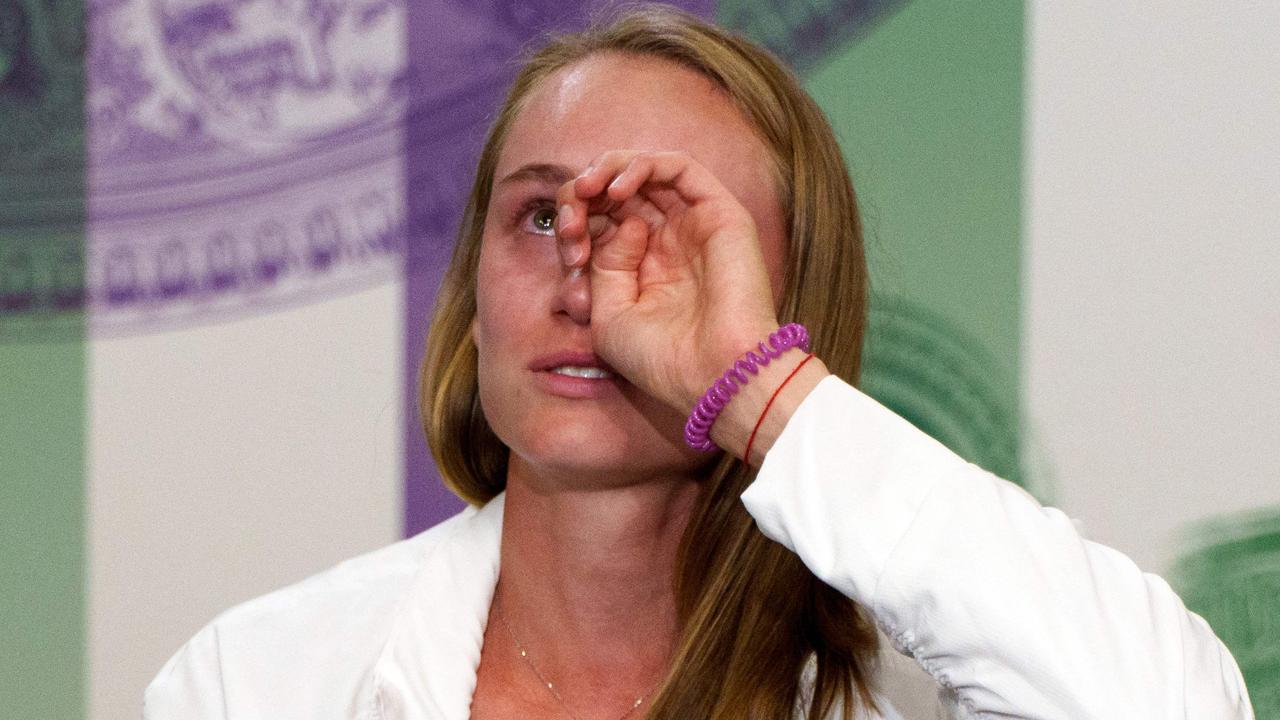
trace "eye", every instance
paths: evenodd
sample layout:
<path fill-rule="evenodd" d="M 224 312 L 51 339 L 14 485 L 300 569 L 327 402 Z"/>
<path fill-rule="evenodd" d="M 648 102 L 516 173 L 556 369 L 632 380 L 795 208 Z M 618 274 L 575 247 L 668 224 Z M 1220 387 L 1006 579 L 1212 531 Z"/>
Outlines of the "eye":
<path fill-rule="evenodd" d="M 547 206 L 533 209 L 528 218 L 528 230 L 536 234 L 547 235 L 553 235 L 555 231 L 555 226 L 556 212 L 554 208 Z"/>

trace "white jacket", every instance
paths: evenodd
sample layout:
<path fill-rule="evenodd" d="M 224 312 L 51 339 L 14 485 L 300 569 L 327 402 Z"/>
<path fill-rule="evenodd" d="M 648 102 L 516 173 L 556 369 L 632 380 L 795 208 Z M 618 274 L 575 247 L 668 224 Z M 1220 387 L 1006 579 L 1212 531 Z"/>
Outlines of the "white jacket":
<path fill-rule="evenodd" d="M 867 608 L 900 651 L 911 656 L 940 684 L 957 717 L 988 718 L 1237 720 L 1254 716 L 1235 661 L 1202 618 L 1189 612 L 1162 578 L 1141 572 L 1124 554 L 1081 538 L 1063 512 L 1040 506 L 1027 492 L 967 462 L 856 389 L 831 375 L 806 396 L 741 499 L 763 533 L 795 552 L 816 575 Z M 479 509 L 472 508 L 417 535 L 225 612 L 194 636 L 161 670 L 145 692 L 145 720 L 456 720 L 468 718 L 485 625 L 497 577 L 504 496 Z M 885 719 L 899 717 L 889 706 Z"/>

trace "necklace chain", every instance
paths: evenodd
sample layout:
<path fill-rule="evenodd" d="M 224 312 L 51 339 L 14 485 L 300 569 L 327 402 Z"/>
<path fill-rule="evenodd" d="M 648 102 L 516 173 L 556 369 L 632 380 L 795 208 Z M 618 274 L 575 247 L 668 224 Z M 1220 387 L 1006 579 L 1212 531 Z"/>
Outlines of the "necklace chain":
<path fill-rule="evenodd" d="M 575 720 L 583 719 L 569 706 L 554 684 L 544 676 L 517 638 L 502 609 L 501 602 L 495 597 L 494 607 L 498 616 L 512 640 L 520 656 L 531 669 L 538 679 L 558 701 L 568 715 Z M 617 720 L 623 720 L 629 716 L 638 709 L 652 691 L 652 687 L 649 691 L 637 698 L 634 702 Z"/>

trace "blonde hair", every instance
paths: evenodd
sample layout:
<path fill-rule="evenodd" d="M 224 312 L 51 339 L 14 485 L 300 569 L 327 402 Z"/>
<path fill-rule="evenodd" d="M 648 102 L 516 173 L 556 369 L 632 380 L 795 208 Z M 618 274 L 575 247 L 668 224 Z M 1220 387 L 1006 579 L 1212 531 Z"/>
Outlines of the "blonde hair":
<path fill-rule="evenodd" d="M 419 397 L 425 435 L 447 486 L 470 504 L 483 504 L 505 489 L 508 449 L 488 426 L 478 403 L 477 352 L 469 334 L 476 311 L 476 277 L 481 241 L 497 162 L 508 130 L 533 89 L 553 72 L 597 53 L 616 52 L 669 60 L 710 78 L 726 93 L 772 153 L 789 237 L 779 320 L 803 322 L 809 329 L 812 349 L 836 375 L 855 385 L 859 376 L 868 288 L 860 222 L 853 189 L 835 138 L 821 111 L 776 58 L 750 42 L 671 7 L 651 6 L 630 10 L 609 23 L 554 38 L 530 57 L 517 75 L 485 142 L 453 255 L 441 287 L 428 338 Z M 679 720 L 690 718 L 788 720 L 802 703 L 813 718 L 825 717 L 838 706 L 849 720 L 858 706 L 876 707 L 869 686 L 878 644 L 874 626 L 860 607 L 815 577 L 794 554 L 762 535 L 738 498 L 755 476 L 752 468 L 724 453 L 708 475 L 681 543 L 674 581 L 681 631 L 670 671 L 653 700 L 646 717 Z M 811 655 L 817 660 L 812 699 L 802 697 L 801 674 Z"/>

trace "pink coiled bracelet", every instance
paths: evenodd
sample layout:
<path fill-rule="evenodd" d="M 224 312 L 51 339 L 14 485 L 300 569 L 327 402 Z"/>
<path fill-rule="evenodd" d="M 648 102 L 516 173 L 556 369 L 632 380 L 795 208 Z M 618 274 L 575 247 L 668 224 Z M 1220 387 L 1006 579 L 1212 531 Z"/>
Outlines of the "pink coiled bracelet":
<path fill-rule="evenodd" d="M 714 450 L 717 446 L 710 439 L 709 432 L 716 419 L 728 402 L 748 381 L 747 371 L 757 376 L 760 367 L 765 366 L 791 348 L 798 347 L 805 352 L 809 353 L 809 339 L 807 329 L 798 323 L 788 323 L 767 337 L 768 345 L 764 342 L 757 343 L 760 353 L 749 351 L 711 385 L 691 412 L 685 427 L 685 440 L 690 447 L 704 452 Z"/>

